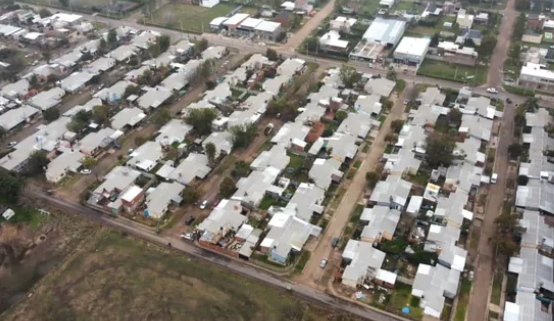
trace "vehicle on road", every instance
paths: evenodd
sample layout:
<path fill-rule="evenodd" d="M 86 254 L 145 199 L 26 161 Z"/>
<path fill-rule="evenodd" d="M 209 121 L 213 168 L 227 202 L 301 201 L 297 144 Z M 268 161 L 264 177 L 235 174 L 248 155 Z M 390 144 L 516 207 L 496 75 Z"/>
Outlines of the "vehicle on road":
<path fill-rule="evenodd" d="M 181 233 L 181 238 L 189 241 L 193 241 L 193 234 L 191 233 L 183 233 L 182 235 Z"/>
<path fill-rule="evenodd" d="M 497 91 L 499 90 L 493 87 L 489 87 L 488 89 L 487 87 L 487 92 L 490 93 L 494 94 L 498 94 L 499 91 Z"/>
<path fill-rule="evenodd" d="M 195 220 L 195 216 L 190 216 L 190 217 L 186 219 L 185 224 L 186 226 L 190 226 Z"/>
<path fill-rule="evenodd" d="M 11 141 L 13 142 L 9 142 L 7 145 L 8 148 L 10 148 L 16 145 L 18 143 L 15 141 Z"/>
<path fill-rule="evenodd" d="M 368 67 L 371 68 L 373 68 L 373 63 L 368 63 Z"/>
<path fill-rule="evenodd" d="M 404 105 L 406 105 L 410 102 L 408 101 L 410 100 L 406 99 L 403 101 Z"/>
<path fill-rule="evenodd" d="M 338 244 L 338 243 L 340 240 L 340 238 L 336 237 L 334 238 L 333 239 L 331 244 L 333 248 L 336 248 Z"/>
<path fill-rule="evenodd" d="M 207 207 L 208 203 L 208 202 L 209 201 L 205 200 L 201 203 L 200 208 L 201 209 L 205 209 Z"/>
<path fill-rule="evenodd" d="M 512 102 L 513 101 L 509 98 L 506 98 L 506 103 L 511 104 Z"/>
<path fill-rule="evenodd" d="M 491 177 L 491 183 L 496 184 L 498 179 L 498 175 L 497 173 L 493 173 Z"/>
<path fill-rule="evenodd" d="M 327 258 L 325 258 L 321 260 L 320 265 L 320 266 L 322 269 L 326 267 L 328 261 Z"/>
<path fill-rule="evenodd" d="M 91 170 L 89 169 L 84 169 L 79 172 L 82 174 L 87 175 L 91 174 Z"/>

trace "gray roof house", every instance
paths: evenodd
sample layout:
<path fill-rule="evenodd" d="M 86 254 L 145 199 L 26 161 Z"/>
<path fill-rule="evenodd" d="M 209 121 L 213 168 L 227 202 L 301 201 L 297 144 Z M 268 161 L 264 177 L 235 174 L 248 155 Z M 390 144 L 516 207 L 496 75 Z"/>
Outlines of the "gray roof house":
<path fill-rule="evenodd" d="M 317 186 L 325 190 L 327 190 L 332 183 L 340 181 L 344 173 L 340 169 L 342 163 L 334 158 L 327 159 L 317 158 L 314 162 L 308 174 L 310 180 L 314 182 L 316 186 Z"/>
<path fill-rule="evenodd" d="M 70 117 L 74 116 L 75 115 L 82 110 L 87 111 L 85 112 L 92 111 L 94 107 L 103 105 L 103 103 L 100 99 L 96 98 L 93 98 L 83 105 L 78 105 L 70 109 L 63 114 L 63 116 Z"/>
<path fill-rule="evenodd" d="M 367 95 L 359 95 L 354 105 L 354 109 L 359 113 L 362 113 L 366 115 L 375 117 L 380 114 L 382 108 L 382 104 L 380 102 L 381 97 L 375 94 Z"/>
<path fill-rule="evenodd" d="M 323 214 L 324 210 L 324 206 L 321 205 L 325 197 L 325 191 L 314 184 L 306 183 L 301 183 L 297 188 L 293 196 L 290 200 L 286 207 L 288 210 L 292 210 L 295 214 L 296 217 L 308 222 L 314 213 L 319 214 Z"/>
<path fill-rule="evenodd" d="M 20 107 L 8 110 L 8 111 L 0 115 L 0 125 L 5 131 L 9 131 L 21 124 L 28 121 L 30 119 L 35 115 L 39 113 L 39 110 L 27 105 L 24 105 Z"/>
<path fill-rule="evenodd" d="M 136 86 L 136 84 L 132 82 L 124 80 L 120 80 L 109 88 L 104 88 L 92 96 L 101 100 L 115 103 L 119 101 L 124 98 L 125 92 L 128 86 Z"/>
<path fill-rule="evenodd" d="M 337 132 L 345 133 L 363 139 L 365 139 L 369 133 L 372 127 L 376 127 L 379 126 L 379 122 L 376 120 L 365 114 L 348 113 L 348 117 L 342 121 L 338 128 L 337 127 Z"/>
<path fill-rule="evenodd" d="M 173 203 L 178 204 L 182 201 L 181 194 L 185 187 L 180 184 L 175 182 L 171 183 L 161 182 L 154 190 L 154 191 L 147 195 L 146 200 L 146 205 L 148 212 L 149 217 L 156 219 L 160 219 L 167 212 L 169 205 Z"/>
<path fill-rule="evenodd" d="M 385 78 L 381 77 L 382 78 L 375 78 L 371 79 L 366 83 L 363 90 L 369 94 L 373 94 L 388 98 L 396 86 L 396 82 L 389 80 Z"/>
<path fill-rule="evenodd" d="M 139 50 L 135 47 L 131 45 L 121 45 L 109 53 L 108 56 L 114 58 L 116 61 L 121 62 L 126 60 L 130 58 L 135 55 L 138 51 Z"/>
<path fill-rule="evenodd" d="M 30 87 L 29 83 L 27 79 L 20 79 L 20 80 L 14 83 L 10 83 L 5 85 L 0 91 L 0 92 L 3 97 L 10 98 L 14 99 L 17 98 L 27 95 Z"/>
<path fill-rule="evenodd" d="M 460 235 L 460 228 L 450 225 L 445 226 L 437 225 L 431 225 L 429 231 L 425 245 L 423 250 L 430 252 L 439 252 L 438 263 L 443 265 L 448 268 L 457 270 L 462 272 L 464 270 L 467 257 L 467 250 L 461 248 L 457 246 Z"/>
<path fill-rule="evenodd" d="M 116 60 L 112 58 L 106 57 L 101 57 L 86 66 L 85 67 L 84 65 L 82 69 L 87 72 L 94 75 L 98 75 L 111 69 L 116 65 Z"/>
<path fill-rule="evenodd" d="M 389 175 L 385 181 L 379 181 L 373 190 L 373 192 L 369 201 L 382 206 L 392 206 L 397 209 L 402 210 L 407 204 L 407 200 L 410 194 L 412 183 L 404 180 L 399 176 Z"/>
<path fill-rule="evenodd" d="M 539 108 L 537 112 L 533 113 L 527 113 L 525 114 L 526 126 L 530 127 L 534 127 L 543 128 L 554 121 L 553 117 L 550 115 L 548 110 L 544 108 Z"/>
<path fill-rule="evenodd" d="M 29 105 L 33 106 L 40 109 L 44 111 L 57 105 L 61 103 L 61 99 L 65 96 L 65 92 L 62 88 L 55 87 L 47 91 L 44 91 L 34 96 L 28 101 Z"/>
<path fill-rule="evenodd" d="M 411 295 L 422 298 L 424 306 L 424 312 L 426 315 L 430 315 L 436 318 L 439 318 L 443 310 L 445 298 L 454 299 L 457 294 L 461 272 L 457 270 L 447 268 L 440 265 L 432 266 L 425 264 L 419 264 L 418 268 L 412 287 Z"/>
<path fill-rule="evenodd" d="M 81 165 L 81 162 L 85 155 L 79 152 L 64 152 L 56 158 L 49 163 L 47 169 L 45 173 L 46 178 L 49 182 L 56 183 L 60 181 L 65 175 L 68 171 L 77 172 Z"/>
<path fill-rule="evenodd" d="M 219 157 L 222 151 L 223 152 L 228 155 L 231 153 L 233 145 L 232 139 L 233 135 L 227 131 L 222 132 L 213 132 L 204 140 L 202 144 L 205 149 L 206 144 L 211 143 L 215 145 L 216 149 L 216 153 L 215 157 Z"/>
<path fill-rule="evenodd" d="M 126 166 L 116 166 L 111 172 L 104 176 L 104 182 L 94 190 L 94 199 L 99 202 L 102 198 L 106 198 L 110 197 L 112 193 L 117 192 L 122 192 L 132 185 L 141 174 L 140 172 L 132 169 Z"/>
<path fill-rule="evenodd" d="M 225 54 L 227 50 L 227 48 L 220 46 L 211 46 L 202 52 L 202 59 L 208 60 L 209 59 L 218 59 L 222 58 Z"/>
<path fill-rule="evenodd" d="M 374 248 L 372 243 L 353 240 L 349 240 L 342 255 L 343 260 L 349 263 L 344 270 L 342 277 L 342 284 L 351 288 L 356 288 L 367 280 L 372 280 L 377 274 L 384 262 L 386 254 L 378 249 Z"/>
<path fill-rule="evenodd" d="M 158 87 L 147 90 L 145 94 L 144 94 L 138 99 L 137 103 L 140 108 L 144 110 L 156 109 L 157 108 L 172 97 L 172 91 L 162 86 L 158 86 Z"/>
<path fill-rule="evenodd" d="M 123 130 L 127 127 L 133 127 L 142 121 L 146 116 L 142 110 L 138 108 L 124 108 L 119 112 L 111 118 L 111 128 L 118 130 Z"/>
<path fill-rule="evenodd" d="M 197 226 L 197 230 L 204 231 L 201 240 L 211 241 L 215 239 L 217 235 L 223 234 L 224 235 L 231 230 L 238 231 L 241 225 L 247 222 L 248 218 L 244 215 L 241 214 L 242 210 L 242 207 L 239 201 L 223 199 L 218 204 L 210 213 L 208 217 Z"/>
<path fill-rule="evenodd" d="M 192 126 L 187 124 L 183 121 L 179 119 L 172 119 L 157 131 L 158 135 L 155 139 L 155 141 L 165 146 L 170 145 L 174 143 L 182 143 L 185 139 L 185 138 L 192 129 Z"/>
<path fill-rule="evenodd" d="M 481 117 L 477 115 L 464 114 L 462 117 L 462 121 L 461 125 L 459 129 L 459 133 L 465 133 L 471 136 L 484 141 L 489 141 L 491 137 L 491 133 L 493 124 L 493 120 Z"/>
<path fill-rule="evenodd" d="M 536 248 L 540 248 L 544 246 L 550 252 L 554 246 L 554 228 L 547 221 L 546 216 L 537 211 L 529 210 L 524 210 L 522 217 L 519 222 L 521 233 L 521 247 Z"/>
<path fill-rule="evenodd" d="M 304 141 L 310 130 L 310 128 L 300 123 L 289 123 L 284 124 L 278 132 L 272 137 L 271 141 L 273 144 L 280 145 L 284 146 L 288 148 L 293 140 L 297 140 Z"/>
<path fill-rule="evenodd" d="M 441 93 L 440 89 L 437 87 L 427 87 L 425 92 L 421 93 L 418 98 L 419 102 L 423 105 L 438 105 L 442 106 L 446 98 L 446 96 L 445 95 Z"/>
<path fill-rule="evenodd" d="M 89 155 L 94 155 L 99 152 L 103 148 L 105 148 L 112 143 L 111 135 L 114 134 L 115 130 L 111 128 L 103 128 L 97 132 L 93 132 L 84 137 L 80 142 L 80 151 L 85 154 L 91 156 Z"/>
<path fill-rule="evenodd" d="M 236 184 L 237 190 L 231 199 L 236 200 L 240 200 L 242 205 L 252 209 L 253 209 L 258 207 L 266 194 L 268 193 L 277 197 L 281 196 L 285 189 L 285 187 L 275 185 L 277 178 L 280 173 L 279 169 L 271 167 L 267 167 L 263 170 L 251 172 L 249 176 L 240 178 Z"/>
<path fill-rule="evenodd" d="M 361 216 L 360 221 L 367 224 L 363 229 L 361 235 L 361 241 L 372 243 L 379 242 L 383 239 L 392 240 L 397 226 L 400 219 L 400 211 L 395 209 L 391 209 L 387 206 L 376 206 L 372 208 L 365 208 Z"/>
<path fill-rule="evenodd" d="M 461 227 L 464 219 L 471 220 L 473 219 L 473 214 L 471 211 L 464 209 L 469 197 L 467 193 L 461 189 L 457 189 L 456 192 L 450 194 L 448 198 L 439 195 L 437 202 L 437 206 L 434 213 L 434 217 L 437 219 L 442 219 L 444 223 L 457 227 Z"/>
<path fill-rule="evenodd" d="M 346 134 L 336 133 L 333 136 L 324 138 L 320 137 L 316 142 L 314 142 L 308 153 L 317 156 L 322 148 L 325 148 L 328 153 L 329 151 L 331 157 L 338 160 L 342 163 L 353 160 L 357 152 L 358 148 L 356 144 L 357 137 Z"/>
<path fill-rule="evenodd" d="M 190 153 L 176 168 L 172 168 L 167 175 L 166 179 L 173 180 L 179 182 L 180 184 L 187 185 L 194 181 L 196 179 L 204 179 L 208 175 L 212 168 L 208 166 L 209 161 L 206 155 L 202 154 Z M 157 174 L 159 174 L 165 166 L 160 169 Z"/>
<path fill-rule="evenodd" d="M 286 149 L 282 146 L 276 145 L 278 146 L 273 146 L 269 151 L 263 151 L 250 165 L 251 170 L 263 170 L 268 167 L 273 167 L 278 169 L 282 172 L 287 166 L 290 162 L 290 158 L 287 154 Z"/>
<path fill-rule="evenodd" d="M 70 93 L 73 93 L 84 88 L 89 81 L 95 76 L 90 73 L 85 71 L 81 72 L 77 71 L 60 81 L 60 87 L 64 90 Z"/>
<path fill-rule="evenodd" d="M 149 141 L 139 147 L 131 153 L 126 165 L 135 167 L 147 172 L 151 170 L 156 166 L 157 162 L 163 158 L 163 153 L 161 145 L 157 142 Z"/>

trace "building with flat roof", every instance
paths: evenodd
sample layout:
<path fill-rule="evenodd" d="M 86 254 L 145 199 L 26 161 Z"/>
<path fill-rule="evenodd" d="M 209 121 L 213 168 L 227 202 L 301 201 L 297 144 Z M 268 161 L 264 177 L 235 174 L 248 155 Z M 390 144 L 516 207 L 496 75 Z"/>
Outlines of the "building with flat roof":
<path fill-rule="evenodd" d="M 263 20 L 263 21 L 258 24 L 254 29 L 255 33 L 262 39 L 270 41 L 277 41 L 280 34 L 282 30 L 281 23 L 279 22 Z"/>
<path fill-rule="evenodd" d="M 163 153 L 161 145 L 158 142 L 148 141 L 131 153 L 126 165 L 140 169 L 146 172 L 151 171 L 163 157 Z"/>
<path fill-rule="evenodd" d="M 39 114 L 39 110 L 27 105 L 25 105 L 18 108 L 11 109 L 4 113 L 0 115 L 0 126 L 7 132 L 12 130 L 22 124 L 27 122 L 31 119 L 36 115 Z"/>
<path fill-rule="evenodd" d="M 362 37 L 362 39 L 351 53 L 349 56 L 373 62 L 378 57 L 377 52 L 381 52 L 385 48 L 394 48 L 401 39 L 406 27 L 406 22 L 398 20 L 388 19 L 377 17 L 368 28 Z"/>
<path fill-rule="evenodd" d="M 147 216 L 155 219 L 159 219 L 163 217 L 172 203 L 177 205 L 182 202 L 181 194 L 184 190 L 185 186 L 175 182 L 171 183 L 161 182 L 151 193 L 147 195 L 146 200 L 146 209 L 148 212 Z"/>
<path fill-rule="evenodd" d="M 32 97 L 27 103 L 32 106 L 44 111 L 57 105 L 61 103 L 61 99 L 65 96 L 65 91 L 59 87 L 55 87 L 47 91 L 44 91 Z"/>
<path fill-rule="evenodd" d="M 430 45 L 431 39 L 427 38 L 404 37 L 400 42 L 394 52 L 394 58 L 396 62 L 406 63 L 404 64 L 419 66 L 423 61 L 428 51 Z"/>
<path fill-rule="evenodd" d="M 223 22 L 222 25 L 229 30 L 232 31 L 236 30 L 240 25 L 243 22 L 250 17 L 250 15 L 245 13 L 236 13 L 236 14 L 232 16 Z"/>
<path fill-rule="evenodd" d="M 79 152 L 74 152 L 66 151 L 57 157 L 49 163 L 45 173 L 46 178 L 49 182 L 56 183 L 63 179 L 68 171 L 75 173 L 78 171 L 82 164 L 82 160 L 84 159 L 85 155 Z"/>
<path fill-rule="evenodd" d="M 146 116 L 142 110 L 138 108 L 125 108 L 123 109 L 111 118 L 111 127 L 116 130 L 126 130 L 132 128 L 141 122 Z"/>
<path fill-rule="evenodd" d="M 341 40 L 341 36 L 338 30 L 331 30 L 326 33 L 322 35 L 319 39 L 320 50 L 327 51 L 342 53 L 347 51 L 349 42 L 346 40 Z"/>
<path fill-rule="evenodd" d="M 522 66 L 519 78 L 518 79 L 518 85 L 525 88 L 532 89 L 538 89 L 544 91 L 548 91 L 554 88 L 554 71 L 551 71 L 546 65 L 529 62 Z"/>

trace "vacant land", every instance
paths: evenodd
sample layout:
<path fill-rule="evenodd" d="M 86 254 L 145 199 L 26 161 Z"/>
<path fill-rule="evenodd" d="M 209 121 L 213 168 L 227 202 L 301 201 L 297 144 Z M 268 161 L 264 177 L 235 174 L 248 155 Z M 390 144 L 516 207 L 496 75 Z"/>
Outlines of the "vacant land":
<path fill-rule="evenodd" d="M 423 63 L 417 73 L 420 75 L 428 76 L 438 78 L 460 82 L 464 82 L 471 85 L 480 85 L 485 83 L 487 79 L 487 68 L 482 66 L 470 66 L 454 64 L 450 64 L 445 62 L 435 61 L 428 59 L 423 62 Z"/>
<path fill-rule="evenodd" d="M 96 241 L 83 248 L 43 280 L 32 296 L 4 315 L 4 320 L 185 320 L 276 320 L 335 320 L 355 320 L 350 317 L 309 305 L 288 294 L 232 274 L 227 271 L 172 253 L 115 232 L 105 231 L 100 233 Z"/>
<path fill-rule="evenodd" d="M 225 16 L 238 6 L 231 4 L 225 4 L 221 3 L 211 8 L 175 3 L 170 3 L 154 11 L 151 16 L 144 17 L 145 22 L 194 33 L 201 33 L 205 30 L 209 30 L 211 21 L 215 18 Z"/>

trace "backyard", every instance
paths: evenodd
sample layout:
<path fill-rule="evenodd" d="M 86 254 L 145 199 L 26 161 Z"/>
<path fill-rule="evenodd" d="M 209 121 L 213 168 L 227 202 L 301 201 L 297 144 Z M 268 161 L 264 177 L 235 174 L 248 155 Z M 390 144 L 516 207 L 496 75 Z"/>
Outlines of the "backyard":
<path fill-rule="evenodd" d="M 388 306 L 394 310 L 397 314 L 402 315 L 401 310 L 405 308 L 405 307 L 409 307 L 410 310 L 408 314 L 409 315 L 416 318 L 422 318 L 423 314 L 423 309 L 419 307 L 419 298 L 411 296 L 412 287 L 401 283 L 397 283 L 394 290 L 389 302 Z"/>
<path fill-rule="evenodd" d="M 232 274 L 227 271 L 184 256 L 178 255 L 115 232 L 103 231 L 86 245 L 79 247 L 75 254 L 46 276 L 30 297 L 22 300 L 2 317 L 6 320 L 184 320 L 268 320 L 336 320 L 357 320 L 345 315 L 308 304 L 290 294 L 276 290 L 263 284 Z"/>
<path fill-rule="evenodd" d="M 220 3 L 212 8 L 207 8 L 199 6 L 188 5 L 179 3 L 170 3 L 155 10 L 150 16 L 144 17 L 142 22 L 149 24 L 153 24 L 194 33 L 202 33 L 206 30 L 209 30 L 209 23 L 215 18 L 225 16 L 238 6 L 237 5 Z"/>
<path fill-rule="evenodd" d="M 427 59 L 421 65 L 417 73 L 419 75 L 455 81 L 477 86 L 485 83 L 487 79 L 487 68 L 484 66 L 470 66 L 454 64 Z"/>

